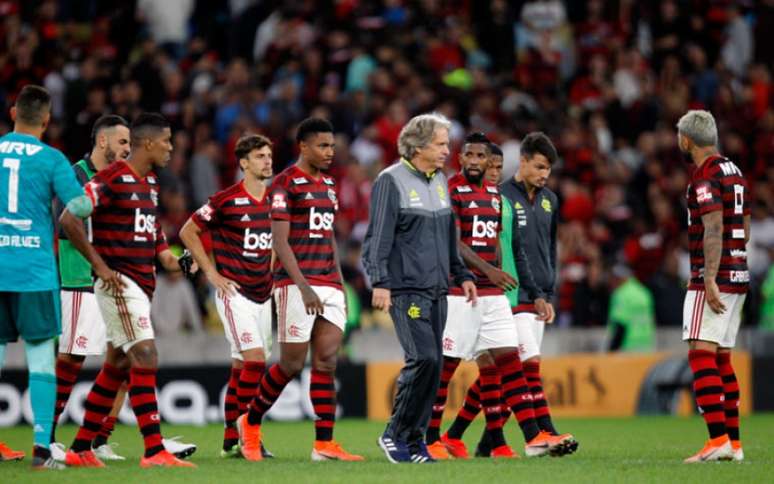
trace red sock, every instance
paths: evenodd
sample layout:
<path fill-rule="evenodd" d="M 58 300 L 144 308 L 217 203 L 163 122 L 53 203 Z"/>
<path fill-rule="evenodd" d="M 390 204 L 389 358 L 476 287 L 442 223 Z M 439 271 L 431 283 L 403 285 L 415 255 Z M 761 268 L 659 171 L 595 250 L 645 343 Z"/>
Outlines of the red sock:
<path fill-rule="evenodd" d="M 336 403 L 336 394 L 334 376 L 332 372 L 324 372 L 313 369 L 311 373 L 310 392 L 310 396 L 316 416 L 315 425 L 316 440 L 321 441 L 329 441 L 333 439 L 333 430 L 335 421 Z"/>
<path fill-rule="evenodd" d="M 273 364 L 264 375 L 260 382 L 257 394 L 253 399 L 248 408 L 248 424 L 253 425 L 260 424 L 264 415 L 271 407 L 277 399 L 286 385 L 291 379 L 282 370 L 278 364 Z"/>
<path fill-rule="evenodd" d="M 735 372 L 731 362 L 731 354 L 727 352 L 718 352 L 716 360 L 723 385 L 724 399 L 725 426 L 730 439 L 736 441 L 740 440 L 739 419 L 739 404 L 740 400 L 739 387 Z"/>
<path fill-rule="evenodd" d="M 82 363 L 71 363 L 57 358 L 56 363 L 56 373 L 57 389 L 54 418 L 51 438 L 51 442 L 55 442 L 55 436 L 56 426 L 61 415 L 69 399 L 71 392 L 76 381 L 82 365 Z"/>
<path fill-rule="evenodd" d="M 448 386 L 460 362 L 458 358 L 452 358 L 444 357 L 438 392 L 432 409 L 431 418 L 425 439 L 427 444 L 431 444 L 440 439 L 440 428 L 443 414 L 448 394 Z"/>
<path fill-rule="evenodd" d="M 132 408 L 137 419 L 138 426 L 143 437 L 145 449 L 144 457 L 150 457 L 164 450 L 160 429 L 160 419 L 156 394 L 156 369 L 140 368 L 131 368 L 130 373 L 129 395 Z"/>
<path fill-rule="evenodd" d="M 102 445 L 106 444 L 114 429 L 117 418 L 112 416 L 108 416 L 104 418 L 104 419 L 100 430 L 95 438 L 93 442 L 92 447 L 96 448 Z"/>
<path fill-rule="evenodd" d="M 716 355 L 713 351 L 699 350 L 690 350 L 688 357 L 694 378 L 693 386 L 697 405 L 705 421 L 711 438 L 716 438 L 726 434 L 723 386 L 716 360 Z"/>
<path fill-rule="evenodd" d="M 237 387 L 242 369 L 231 367 L 227 390 L 224 401 L 224 423 L 225 421 L 223 450 L 230 450 L 238 441 L 238 432 L 234 425 L 240 414 L 237 396 Z"/>
<path fill-rule="evenodd" d="M 490 443 L 492 448 L 499 447 L 505 445 L 505 441 L 502 428 L 503 427 L 501 403 L 500 376 L 497 367 L 493 365 L 480 369 L 480 377 L 481 387 L 480 394 L 481 404 L 486 420 L 486 428 L 490 438 Z"/>
<path fill-rule="evenodd" d="M 480 398 L 481 379 L 480 376 L 471 386 L 466 394 L 464 403 L 447 433 L 450 439 L 461 439 L 464 433 L 470 424 L 475 418 L 481 409 Z"/>
<path fill-rule="evenodd" d="M 105 362 L 88 395 L 84 405 L 85 411 L 83 422 L 72 444 L 71 449 L 76 452 L 90 450 L 92 441 L 100 430 L 104 419 L 109 415 L 115 400 L 116 395 L 122 383 L 126 379 L 127 373 L 106 363 Z"/>
<path fill-rule="evenodd" d="M 526 443 L 530 441 L 541 432 L 536 421 L 533 406 L 533 398 L 523 374 L 522 364 L 516 352 L 499 356 L 495 360 L 500 373 L 503 397 L 509 407 L 516 417 L 524 435 Z"/>
<path fill-rule="evenodd" d="M 554 427 L 551 418 L 548 404 L 542 386 L 542 381 L 540 373 L 540 361 L 528 361 L 523 364 L 524 374 L 531 393 L 533 398 L 533 406 L 536 420 L 540 429 L 557 436 L 558 433 Z"/>
<path fill-rule="evenodd" d="M 259 361 L 248 361 L 245 362 L 238 381 L 237 392 L 237 397 L 240 415 L 246 412 L 251 399 L 256 396 L 258 389 L 258 385 L 265 371 L 265 362 Z"/>

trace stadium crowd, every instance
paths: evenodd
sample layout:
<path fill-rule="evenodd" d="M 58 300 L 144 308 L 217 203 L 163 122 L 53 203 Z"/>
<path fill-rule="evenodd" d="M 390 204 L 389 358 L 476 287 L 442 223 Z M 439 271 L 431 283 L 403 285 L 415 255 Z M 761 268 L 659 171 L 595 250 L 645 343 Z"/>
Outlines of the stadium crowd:
<path fill-rule="evenodd" d="M 690 169 L 677 148 L 675 121 L 689 109 L 710 109 L 718 120 L 722 153 L 737 163 L 749 180 L 753 195 L 751 243 L 748 247 L 752 286 L 744 323 L 774 328 L 774 139 L 774 49 L 759 48 L 774 25 L 774 1 L 681 0 L 491 1 L 384 0 L 380 1 L 193 1 L 0 0 L 0 135 L 11 129 L 8 111 L 20 88 L 29 83 L 42 84 L 52 93 L 54 119 L 44 140 L 77 161 L 89 150 L 92 123 L 102 114 L 115 113 L 130 119 L 143 110 L 160 112 L 173 123 L 174 156 L 162 176 L 163 228 L 172 243 L 191 212 L 241 175 L 234 155 L 235 140 L 245 132 L 261 132 L 274 142 L 275 174 L 294 161 L 294 126 L 307 115 L 329 118 L 337 129 L 334 174 L 339 184 L 340 214 L 335 218 L 345 276 L 366 311 L 370 301 L 359 256 L 367 222 L 369 194 L 375 174 L 396 159 L 399 129 L 415 114 L 435 109 L 453 120 L 452 141 L 457 149 L 467 132 L 481 131 L 503 148 L 506 177 L 516 172 L 520 138 L 530 131 L 543 130 L 555 141 L 561 158 L 551 176 L 550 187 L 560 195 L 558 325 L 597 326 L 607 323 L 608 302 L 616 283 L 612 268 L 625 266 L 653 292 L 658 325 L 680 326 L 688 264 L 685 193 Z M 165 276 L 159 282 L 155 312 L 159 334 L 185 325 L 200 332 L 202 314 L 208 315 L 207 286 L 201 281 L 195 293 L 184 279 Z M 454 153 L 448 170 L 458 168 Z"/>

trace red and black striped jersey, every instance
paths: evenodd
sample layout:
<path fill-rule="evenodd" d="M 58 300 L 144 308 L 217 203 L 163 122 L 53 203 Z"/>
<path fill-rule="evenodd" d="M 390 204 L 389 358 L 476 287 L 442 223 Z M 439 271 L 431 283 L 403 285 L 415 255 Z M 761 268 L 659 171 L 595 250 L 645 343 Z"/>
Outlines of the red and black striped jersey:
<path fill-rule="evenodd" d="M 94 206 L 92 217 L 92 244 L 110 268 L 125 275 L 137 283 L 150 298 L 155 288 L 155 260 L 157 255 L 168 248 L 166 238 L 160 226 L 158 218 L 158 182 L 154 173 L 150 172 L 144 177 L 139 177 L 125 161 L 116 161 L 95 175 L 84 187 Z"/>
<path fill-rule="evenodd" d="M 704 227 L 701 216 L 714 211 L 722 211 L 723 219 L 722 251 L 719 269 L 715 279 L 721 293 L 747 293 L 749 283 L 744 224 L 744 217 L 750 214 L 749 190 L 747 182 L 738 166 L 726 158 L 719 156 L 712 156 L 693 172 L 687 191 L 689 249 L 690 253 L 691 275 L 689 290 L 704 290 L 704 249 L 703 245 Z"/>
<path fill-rule="evenodd" d="M 498 267 L 497 250 L 499 233 L 501 229 L 500 196 L 497 186 L 485 181 L 479 186 L 468 181 L 462 173 L 458 173 L 449 179 L 448 183 L 452 208 L 455 214 L 455 222 L 460 229 L 461 241 L 467 245 L 480 257 L 493 266 Z M 483 274 L 475 268 L 469 267 L 477 279 L 476 284 L 479 295 L 497 295 L 504 294 L 502 290 L 496 286 Z M 450 295 L 463 295 L 462 287 L 450 287 Z"/>
<path fill-rule="evenodd" d="M 317 180 L 304 172 L 295 165 L 291 165 L 277 176 L 272 183 L 272 203 L 271 214 L 272 220 L 285 221 L 290 222 L 289 244 L 297 260 L 299 268 L 304 276 L 311 285 L 325 285 L 341 288 L 342 283 L 334 257 L 334 224 L 335 214 L 338 210 L 338 203 L 335 182 L 331 176 L 323 175 Z M 275 288 L 293 284 L 292 279 L 278 260 L 274 274 Z"/>
<path fill-rule="evenodd" d="M 258 303 L 264 303 L 271 296 L 272 278 L 270 268 L 272 252 L 272 242 L 269 194 L 268 187 L 260 201 L 251 196 L 244 187 L 244 182 L 240 182 L 215 194 L 191 216 L 192 221 L 203 230 L 210 231 L 212 236 L 212 248 L 217 270 L 223 276 L 236 282 L 240 287 L 239 292 L 247 298 Z"/>

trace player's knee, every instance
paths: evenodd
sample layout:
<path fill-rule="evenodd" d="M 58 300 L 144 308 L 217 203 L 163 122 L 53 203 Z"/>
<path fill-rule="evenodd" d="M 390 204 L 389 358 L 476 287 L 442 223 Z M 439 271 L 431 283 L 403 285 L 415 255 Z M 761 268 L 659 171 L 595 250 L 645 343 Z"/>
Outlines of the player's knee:
<path fill-rule="evenodd" d="M 86 357 L 83 355 L 68 354 L 64 353 L 58 353 L 57 360 L 72 364 L 81 364 L 85 361 Z"/>
<path fill-rule="evenodd" d="M 336 369 L 337 363 L 335 356 L 334 358 L 316 359 L 313 363 L 313 369 L 320 372 L 329 373 L 334 373 Z"/>
<path fill-rule="evenodd" d="M 305 362 L 302 360 L 286 360 L 280 362 L 280 367 L 285 374 L 289 377 L 293 377 L 301 373 L 304 367 Z"/>
<path fill-rule="evenodd" d="M 54 338 L 49 339 L 30 341 L 25 341 L 25 349 L 28 368 L 30 373 L 38 373 L 55 375 L 55 349 Z"/>
<path fill-rule="evenodd" d="M 143 341 L 133 346 L 129 351 L 130 359 L 132 366 L 147 368 L 156 368 L 158 364 L 158 356 L 156 348 L 152 341 Z"/>

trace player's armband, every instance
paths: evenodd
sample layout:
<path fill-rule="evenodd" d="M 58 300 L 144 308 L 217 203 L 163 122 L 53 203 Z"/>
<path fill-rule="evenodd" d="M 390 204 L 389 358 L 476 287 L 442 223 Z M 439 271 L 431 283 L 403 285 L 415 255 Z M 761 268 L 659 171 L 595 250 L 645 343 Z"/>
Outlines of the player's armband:
<path fill-rule="evenodd" d="M 90 198 L 86 195 L 82 195 L 72 199 L 67 205 L 66 207 L 69 212 L 78 217 L 83 219 L 89 217 L 93 210 L 93 205 Z"/>

